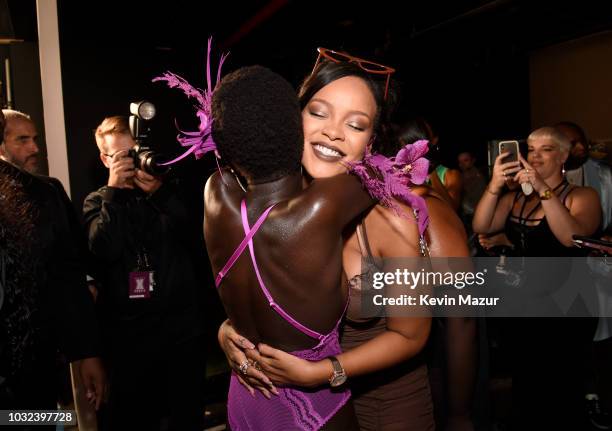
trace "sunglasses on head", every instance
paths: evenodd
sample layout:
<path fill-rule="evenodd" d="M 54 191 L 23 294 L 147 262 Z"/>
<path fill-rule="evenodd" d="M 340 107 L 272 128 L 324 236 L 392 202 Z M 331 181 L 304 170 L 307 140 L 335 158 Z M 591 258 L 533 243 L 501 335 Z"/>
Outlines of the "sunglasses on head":
<path fill-rule="evenodd" d="M 395 72 L 394 68 L 344 53 L 321 47 L 318 47 L 317 50 L 319 54 L 311 74 L 314 73 L 322 58 L 337 63 L 346 62 L 353 63 L 360 67 L 363 70 L 369 73 L 383 75 L 387 76 L 386 80 L 384 97 L 385 101 L 387 97 L 389 84 L 391 75 Z"/>

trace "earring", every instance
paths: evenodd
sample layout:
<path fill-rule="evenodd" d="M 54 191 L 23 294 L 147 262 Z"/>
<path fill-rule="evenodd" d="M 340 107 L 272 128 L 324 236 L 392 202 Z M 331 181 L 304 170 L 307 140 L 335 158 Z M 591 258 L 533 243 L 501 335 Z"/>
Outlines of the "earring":
<path fill-rule="evenodd" d="M 376 139 L 376 135 L 374 133 L 366 147 L 366 155 L 372 154 L 371 153 L 371 151 L 374 143 Z"/>
<path fill-rule="evenodd" d="M 563 163 L 562 167 L 562 171 L 561 172 L 563 177 L 565 177 L 566 171 Z"/>

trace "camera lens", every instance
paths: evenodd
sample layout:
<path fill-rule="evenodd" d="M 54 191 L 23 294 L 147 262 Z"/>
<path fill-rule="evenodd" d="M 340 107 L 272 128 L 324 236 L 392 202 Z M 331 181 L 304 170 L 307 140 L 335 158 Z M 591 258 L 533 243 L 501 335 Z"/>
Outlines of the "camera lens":
<path fill-rule="evenodd" d="M 139 154 L 139 161 L 140 169 L 152 175 L 161 175 L 167 173 L 170 167 L 159 165 L 159 156 L 152 151 L 145 151 Z"/>

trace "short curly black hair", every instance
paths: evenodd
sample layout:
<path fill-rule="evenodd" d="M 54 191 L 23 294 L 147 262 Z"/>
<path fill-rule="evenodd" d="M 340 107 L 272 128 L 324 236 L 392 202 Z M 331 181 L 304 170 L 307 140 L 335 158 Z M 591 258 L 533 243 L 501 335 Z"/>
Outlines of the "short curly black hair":
<path fill-rule="evenodd" d="M 295 172 L 299 171 L 303 150 L 303 133 L 300 107 L 296 93 L 289 83 L 279 75 L 261 66 L 251 66 L 239 69 L 225 76 L 214 92 L 212 103 L 212 135 L 221 158 L 235 168 L 244 176 L 253 181 L 270 181 Z"/>

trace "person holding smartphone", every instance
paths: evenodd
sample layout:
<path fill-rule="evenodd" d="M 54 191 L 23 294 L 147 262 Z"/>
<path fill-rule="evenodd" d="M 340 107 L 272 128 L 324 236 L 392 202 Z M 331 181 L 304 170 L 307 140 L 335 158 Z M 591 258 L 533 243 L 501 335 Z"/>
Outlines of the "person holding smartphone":
<path fill-rule="evenodd" d="M 504 230 L 515 246 L 518 256 L 542 257 L 572 256 L 581 251 L 573 246 L 573 235 L 593 235 L 600 225 L 601 209 L 597 193 L 591 188 L 570 185 L 564 177 L 563 165 L 569 155 L 570 143 L 566 136 L 550 126 L 533 131 L 528 138 L 528 154 L 525 160 L 519 153 L 517 161 L 505 161 L 510 152 L 502 152 L 495 160 L 492 178 L 475 210 L 473 228 L 475 232 L 484 234 Z M 582 364 L 587 358 L 596 323 L 594 318 L 521 318 L 509 320 L 510 344 L 513 355 L 513 425 L 520 429 L 581 429 L 583 405 Z M 541 286 L 544 291 L 551 292 L 557 289 L 556 277 L 563 268 L 553 262 L 551 269 L 537 266 L 539 273 L 551 274 L 550 282 Z M 516 182 L 522 186 L 513 191 L 505 191 L 505 186 Z M 573 306 L 580 306 L 577 300 Z"/>
<path fill-rule="evenodd" d="M 597 194 L 592 188 L 573 186 L 566 181 L 562 171 L 563 165 L 569 154 L 570 143 L 565 136 L 552 127 L 543 127 L 532 132 L 528 139 L 528 156 L 526 161 L 519 153 L 517 161 L 504 161 L 510 152 L 503 152 L 496 158 L 492 177 L 474 213 L 473 226 L 474 231 L 480 233 L 496 232 L 505 228 L 510 238 L 519 248 L 520 254 L 526 256 L 562 256 L 572 254 L 573 235 L 590 236 L 599 228 L 601 208 Z M 530 184 L 534 192 L 527 196 L 522 189 L 504 193 L 504 186 L 512 181 L 521 185 Z"/>

